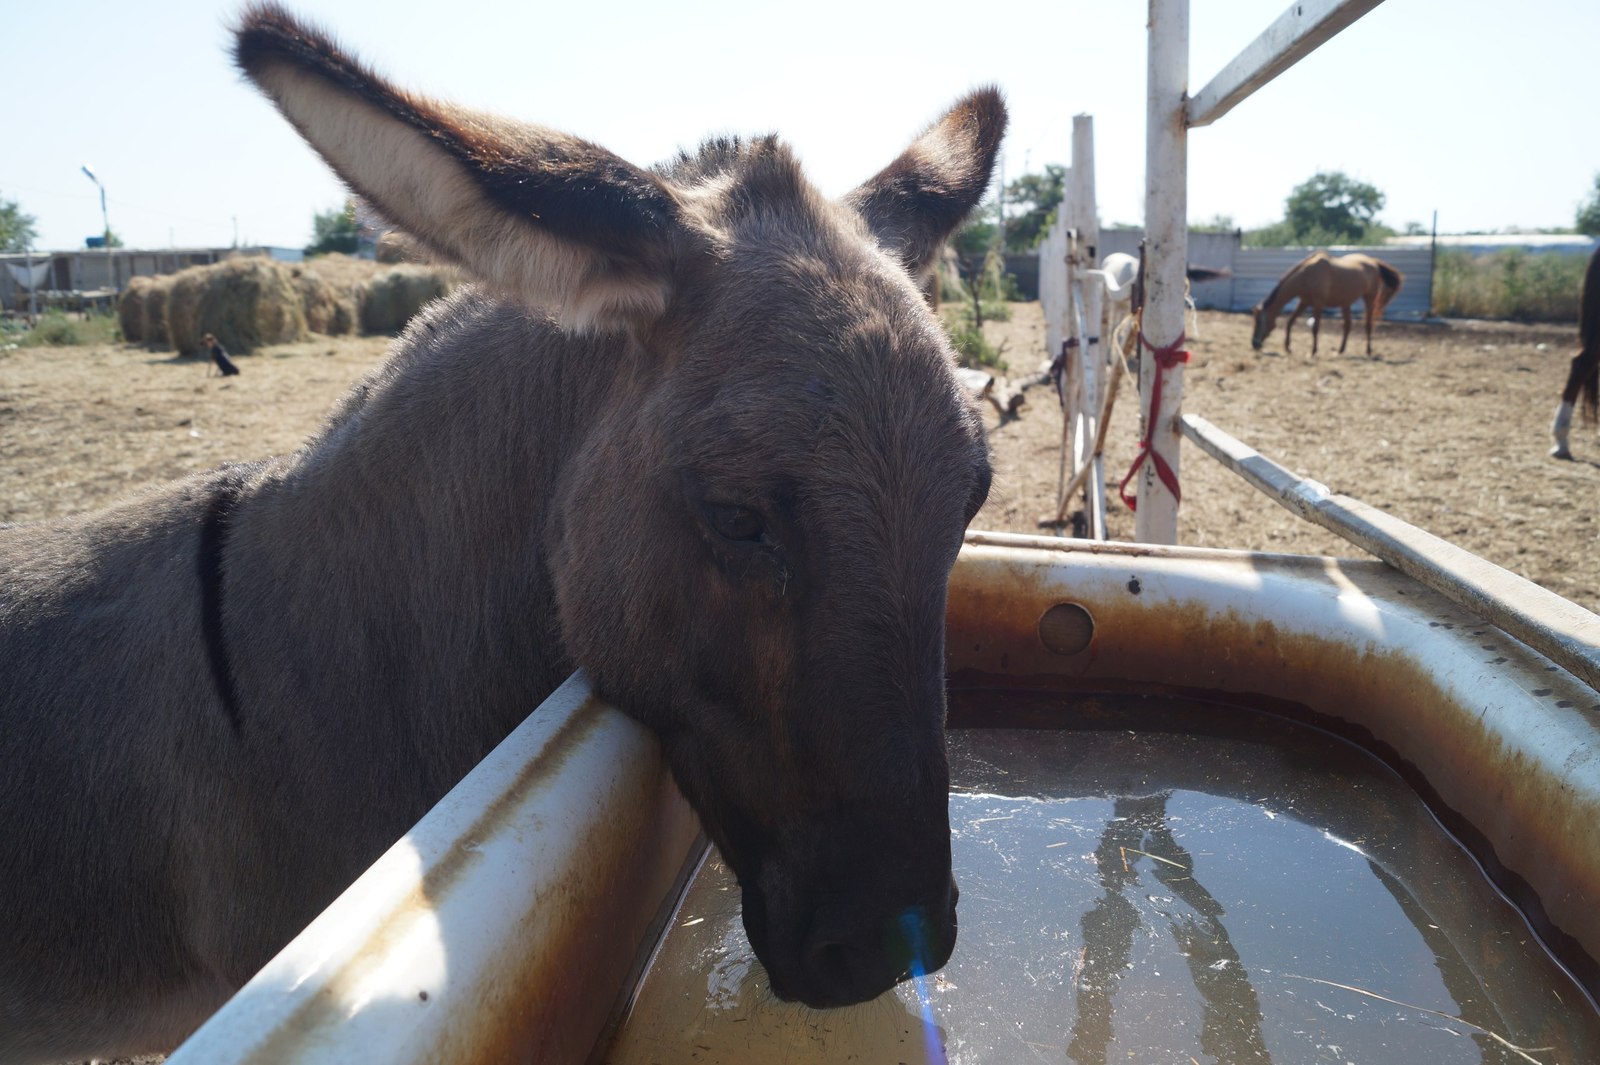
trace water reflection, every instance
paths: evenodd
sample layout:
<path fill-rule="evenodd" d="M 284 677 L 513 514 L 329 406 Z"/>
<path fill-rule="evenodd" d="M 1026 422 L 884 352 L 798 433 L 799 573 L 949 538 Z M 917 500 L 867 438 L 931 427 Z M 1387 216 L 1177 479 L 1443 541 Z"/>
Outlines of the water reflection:
<path fill-rule="evenodd" d="M 821 1013 L 774 1000 L 742 937 L 733 878 L 714 861 L 697 880 L 627 1026 L 604 1060 L 643 1063 L 884 1062 L 1231 1063 L 1403 1062 L 1407 1065 L 1600 1062 L 1595 1015 L 1409 791 L 1374 761 L 1311 733 L 1206 739 L 1166 732 L 1102 731 L 1073 733 L 974 731 L 951 733 L 953 849 L 962 890 L 960 939 L 950 964 L 926 980 L 924 1005 L 910 985 L 857 1008 Z M 1552 1048 L 1523 1056 L 1509 1046 Z"/>
<path fill-rule="evenodd" d="M 1137 884 L 1141 860 L 1151 866 L 1156 879 L 1191 911 L 1180 914 L 1167 898 L 1154 900 L 1186 963 L 1190 978 L 1203 1003 L 1200 1048 L 1219 1062 L 1271 1062 L 1263 1040 L 1261 1012 L 1254 989 L 1223 924 L 1224 909 L 1193 875 L 1193 859 L 1175 838 L 1166 819 L 1167 793 L 1154 796 L 1119 798 L 1094 854 L 1104 893 L 1082 917 L 1083 963 L 1077 981 L 1076 1014 L 1066 1055 L 1080 1065 L 1105 1065 L 1113 1030 L 1113 1000 L 1121 978 L 1128 969 L 1133 936 L 1141 921 L 1139 911 L 1124 895 Z"/>

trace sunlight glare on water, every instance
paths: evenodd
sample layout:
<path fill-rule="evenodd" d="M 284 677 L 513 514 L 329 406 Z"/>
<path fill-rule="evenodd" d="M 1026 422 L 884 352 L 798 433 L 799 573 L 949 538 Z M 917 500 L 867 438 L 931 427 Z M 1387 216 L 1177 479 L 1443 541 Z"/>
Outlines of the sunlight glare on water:
<path fill-rule="evenodd" d="M 914 990 L 921 1013 L 926 1056 L 925 1061 L 932 1065 L 948 1065 L 932 1005 L 932 999 L 928 989 L 929 975 L 926 970 L 926 952 L 924 943 L 922 915 L 913 909 L 903 914 L 901 919 L 902 931 L 912 950 L 911 975 L 910 984 Z"/>

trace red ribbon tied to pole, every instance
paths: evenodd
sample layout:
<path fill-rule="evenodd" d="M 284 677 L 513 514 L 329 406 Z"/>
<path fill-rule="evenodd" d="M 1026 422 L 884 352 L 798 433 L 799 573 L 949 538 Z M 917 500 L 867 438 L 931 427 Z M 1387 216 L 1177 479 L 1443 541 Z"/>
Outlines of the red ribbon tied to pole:
<path fill-rule="evenodd" d="M 1181 501 L 1181 492 L 1177 476 L 1165 459 L 1153 450 L 1153 439 L 1160 412 L 1163 372 L 1190 361 L 1190 353 L 1182 348 L 1187 336 L 1182 332 L 1171 344 L 1159 348 L 1151 344 L 1140 329 L 1139 342 L 1152 354 L 1156 368 L 1152 384 L 1151 405 L 1144 434 L 1137 454 L 1127 474 L 1119 485 L 1119 493 L 1124 503 L 1133 511 L 1137 511 L 1137 497 L 1127 492 L 1127 487 L 1148 458 L 1153 462 L 1158 476 L 1177 501 Z"/>

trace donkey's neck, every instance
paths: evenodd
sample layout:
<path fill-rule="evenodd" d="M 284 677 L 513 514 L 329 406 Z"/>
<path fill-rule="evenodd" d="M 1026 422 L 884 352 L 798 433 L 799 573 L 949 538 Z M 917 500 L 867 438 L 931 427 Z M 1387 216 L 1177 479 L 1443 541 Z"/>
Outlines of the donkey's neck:
<path fill-rule="evenodd" d="M 411 778 L 394 782 L 433 793 L 449 786 L 571 670 L 558 636 L 543 535 L 563 468 L 629 357 L 630 343 L 621 337 L 570 338 L 542 319 L 470 289 L 414 322 L 383 369 L 352 393 L 321 435 L 292 457 L 268 469 L 239 513 L 225 560 L 226 631 L 244 727 L 280 731 L 277 723 L 251 720 L 260 709 L 307 704 L 318 719 L 316 738 L 274 737 L 280 741 L 386 757 L 353 757 L 341 772 L 388 765 Z"/>

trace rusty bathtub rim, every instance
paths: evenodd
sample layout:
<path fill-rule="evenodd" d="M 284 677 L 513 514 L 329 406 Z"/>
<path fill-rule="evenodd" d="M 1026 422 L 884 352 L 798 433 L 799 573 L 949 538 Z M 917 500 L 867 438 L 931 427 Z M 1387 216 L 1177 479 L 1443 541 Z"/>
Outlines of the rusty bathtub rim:
<path fill-rule="evenodd" d="M 1600 703 L 1585 682 L 1482 619 L 1379 561 L 977 533 L 971 534 L 951 581 L 949 644 L 951 690 L 997 687 L 1011 690 L 1174 694 L 1245 707 L 1311 725 L 1362 747 L 1399 772 L 1446 832 L 1459 842 L 1593 1004 L 1600 998 L 1600 925 L 1587 901 L 1600 895 L 1600 833 L 1585 827 L 1600 820 Z M 1065 659 L 1041 645 L 1035 626 L 1043 612 L 1063 601 L 1086 606 L 1096 622 L 1090 650 Z M 1198 588 L 1213 612 L 1162 625 L 1161 608 Z M 1312 705 L 1363 685 L 1384 697 L 1369 712 Z M 1178 659 L 1142 658 L 1130 651 L 1128 629 L 1153 625 L 1156 642 Z M 1316 633 L 1309 641 L 1327 653 L 1321 661 L 1268 622 L 1273 618 Z M 1221 666 L 1210 668 L 1208 641 L 1235 641 Z M 1378 643 L 1362 652 L 1340 613 L 1373 630 L 1361 637 Z M 1339 675 L 1329 697 L 1303 662 Z M 1482 737 L 1466 728 L 1481 709 L 1491 721 Z M 1428 742 L 1436 736 L 1461 748 L 1455 760 Z M 1260 660 L 1277 666 L 1275 675 L 1257 672 Z M 1516 733 L 1519 726 L 1542 735 L 1531 739 Z M 1480 684 L 1488 696 L 1471 706 Z"/>

